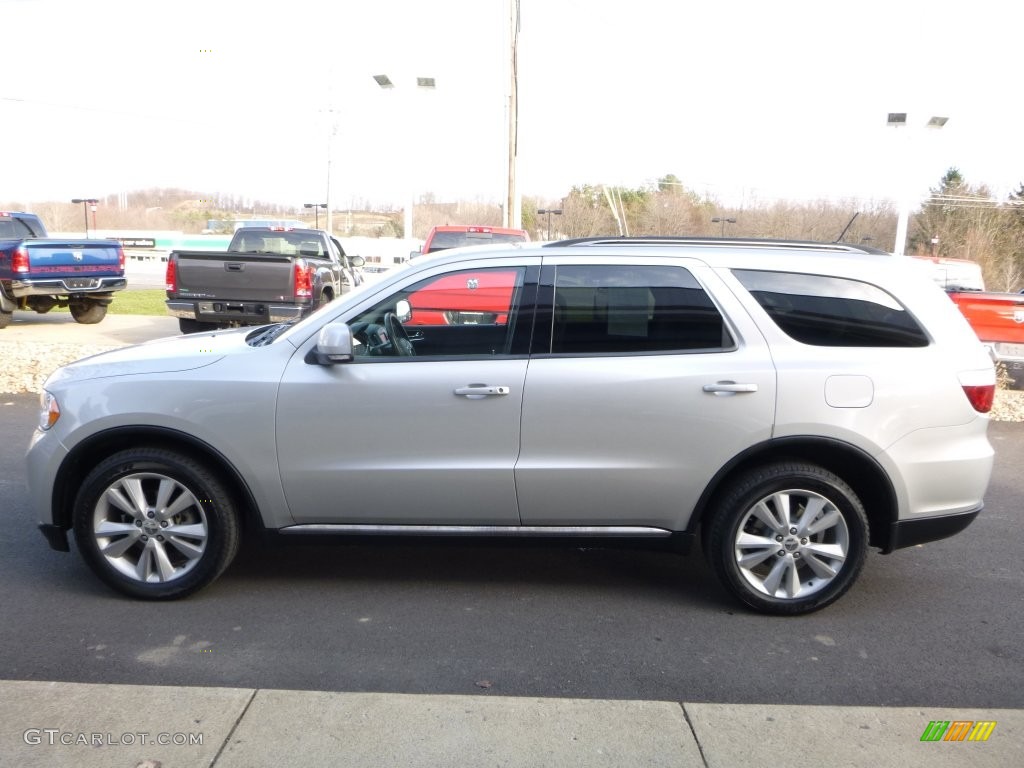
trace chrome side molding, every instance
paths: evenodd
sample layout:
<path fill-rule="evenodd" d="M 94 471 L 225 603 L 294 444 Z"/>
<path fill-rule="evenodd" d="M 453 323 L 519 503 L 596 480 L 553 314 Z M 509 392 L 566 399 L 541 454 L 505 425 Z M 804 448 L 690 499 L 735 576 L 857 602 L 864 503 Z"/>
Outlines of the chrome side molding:
<path fill-rule="evenodd" d="M 406 524 L 386 525 L 339 524 L 302 524 L 281 528 L 278 533 L 296 535 L 306 534 L 373 535 L 469 536 L 530 537 L 646 537 L 655 538 L 671 536 L 671 531 L 662 528 L 638 526 L 476 526 L 454 525 L 412 525 Z"/>

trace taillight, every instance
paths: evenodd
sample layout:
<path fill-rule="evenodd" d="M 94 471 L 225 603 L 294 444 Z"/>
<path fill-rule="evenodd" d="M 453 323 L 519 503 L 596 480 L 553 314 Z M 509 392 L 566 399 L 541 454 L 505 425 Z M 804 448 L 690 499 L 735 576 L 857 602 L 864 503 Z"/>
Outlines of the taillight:
<path fill-rule="evenodd" d="M 30 270 L 29 255 L 27 250 L 23 245 L 14 250 L 12 258 L 12 271 L 16 273 L 28 273 Z"/>
<path fill-rule="evenodd" d="M 295 285 L 294 294 L 296 298 L 312 298 L 312 269 L 304 259 L 297 259 L 295 262 Z"/>
<path fill-rule="evenodd" d="M 165 275 L 165 290 L 169 292 L 177 292 L 176 277 L 176 262 L 171 258 L 168 262 Z"/>
<path fill-rule="evenodd" d="M 973 408 L 980 413 L 987 413 L 991 410 L 994 400 L 995 384 L 989 384 L 987 385 L 963 385 L 963 390 Z"/>
<path fill-rule="evenodd" d="M 125 255 L 122 247 L 118 247 L 117 252 L 118 250 L 119 268 L 123 271 L 125 268 Z"/>

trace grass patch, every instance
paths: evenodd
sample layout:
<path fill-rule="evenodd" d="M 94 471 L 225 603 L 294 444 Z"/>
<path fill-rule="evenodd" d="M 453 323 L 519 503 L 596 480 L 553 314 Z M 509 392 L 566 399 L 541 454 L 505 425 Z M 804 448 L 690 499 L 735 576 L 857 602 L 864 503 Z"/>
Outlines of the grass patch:
<path fill-rule="evenodd" d="M 124 315 L 148 315 L 167 316 L 167 310 L 165 302 L 166 298 L 166 291 L 162 289 L 130 289 L 116 292 L 112 303 L 108 308 L 108 313 Z"/>
<path fill-rule="evenodd" d="M 167 315 L 165 289 L 132 289 L 115 292 L 113 301 L 108 307 L 108 314 L 163 316 Z M 65 307 L 61 308 L 56 307 L 51 311 L 56 312 L 69 313 L 69 309 Z"/>

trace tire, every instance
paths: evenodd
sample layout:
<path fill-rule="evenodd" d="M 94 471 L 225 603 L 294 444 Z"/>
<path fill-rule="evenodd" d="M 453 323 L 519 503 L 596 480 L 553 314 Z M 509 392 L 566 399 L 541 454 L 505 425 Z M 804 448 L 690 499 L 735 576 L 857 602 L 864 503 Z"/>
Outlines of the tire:
<path fill-rule="evenodd" d="M 0 311 L 0 329 L 8 327 L 12 321 L 13 317 L 13 312 Z"/>
<path fill-rule="evenodd" d="M 763 466 L 741 475 L 711 512 L 710 527 L 706 541 L 707 555 L 718 579 L 739 601 L 760 612 L 781 615 L 794 615 L 815 611 L 832 603 L 850 588 L 861 571 L 867 553 L 868 523 L 864 508 L 854 491 L 840 477 L 812 463 L 787 462 Z"/>
<path fill-rule="evenodd" d="M 189 318 L 179 318 L 179 329 L 182 334 L 187 334 L 213 331 L 218 329 L 218 323 L 204 322 Z"/>
<path fill-rule="evenodd" d="M 95 324 L 101 322 L 104 318 L 107 312 L 107 305 L 92 301 L 74 301 L 69 304 L 70 313 L 76 322 L 82 324 Z"/>
<path fill-rule="evenodd" d="M 239 523 L 232 499 L 219 479 L 199 463 L 173 451 L 139 447 L 119 452 L 97 465 L 84 480 L 76 496 L 73 514 L 75 541 L 85 561 L 101 580 L 117 591 L 136 598 L 159 600 L 185 597 L 214 581 L 233 560 L 239 545 Z"/>

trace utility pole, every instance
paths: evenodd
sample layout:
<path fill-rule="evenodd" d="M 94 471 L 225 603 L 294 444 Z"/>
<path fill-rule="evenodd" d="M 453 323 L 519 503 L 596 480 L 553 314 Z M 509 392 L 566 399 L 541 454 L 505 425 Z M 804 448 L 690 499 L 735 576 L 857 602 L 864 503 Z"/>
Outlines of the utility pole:
<path fill-rule="evenodd" d="M 510 20 L 510 87 L 508 103 L 509 131 L 508 162 L 508 184 L 504 215 L 505 227 L 521 228 L 521 202 L 518 195 L 516 185 L 517 151 L 517 128 L 518 114 L 517 97 L 518 75 L 518 39 L 520 23 L 519 16 L 520 0 L 509 0 Z"/>

